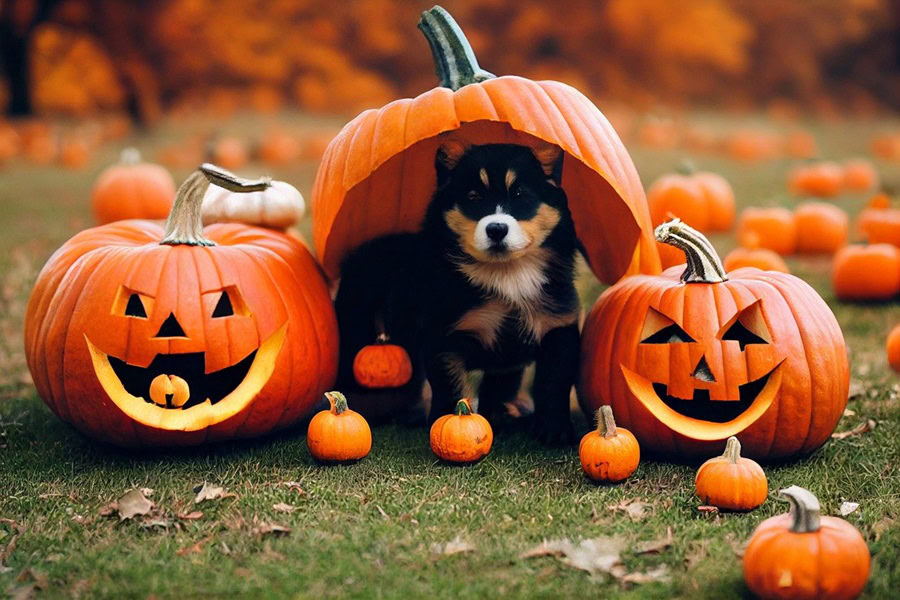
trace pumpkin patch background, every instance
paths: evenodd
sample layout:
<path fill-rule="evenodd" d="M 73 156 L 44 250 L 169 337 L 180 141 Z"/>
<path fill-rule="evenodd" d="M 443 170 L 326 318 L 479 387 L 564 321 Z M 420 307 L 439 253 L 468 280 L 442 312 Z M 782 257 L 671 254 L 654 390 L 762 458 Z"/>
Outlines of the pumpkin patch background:
<path fill-rule="evenodd" d="M 27 367 L 23 341 L 27 300 L 41 267 L 63 242 L 96 223 L 92 197 L 98 177 L 131 147 L 180 182 L 206 159 L 250 177 L 266 173 L 299 189 L 310 206 L 319 161 L 333 136 L 360 111 L 424 93 L 436 84 L 429 47 L 414 24 L 431 2 L 167 0 L 149 3 L 106 0 L 15 0 L 0 4 L 0 593 L 52 597 L 291 596 L 460 595 L 726 598 L 747 595 L 740 558 L 756 525 L 787 510 L 774 491 L 796 484 L 814 492 L 825 515 L 840 515 L 859 529 L 873 557 L 865 598 L 891 598 L 900 584 L 900 382 L 887 359 L 900 364 L 896 332 L 888 346 L 888 334 L 900 321 L 900 228 L 896 223 L 900 202 L 900 6 L 888 0 L 773 2 L 743 0 L 629 1 L 450 0 L 444 4 L 466 31 L 482 67 L 496 74 L 562 81 L 578 89 L 605 114 L 632 158 L 644 189 L 687 169 L 720 174 L 732 186 L 735 201 L 734 224 L 704 228 L 720 255 L 775 249 L 785 254 L 757 257 L 806 281 L 829 304 L 844 334 L 850 359 L 849 402 L 827 443 L 807 457 L 763 464 L 770 492 L 762 506 L 746 514 L 718 513 L 702 508 L 693 483 L 700 459 L 662 462 L 644 452 L 636 472 L 619 485 L 592 484 L 583 473 L 576 448 L 546 449 L 521 431 L 495 430 L 489 455 L 465 468 L 437 460 L 430 447 L 427 427 L 373 426 L 370 455 L 352 465 L 322 466 L 309 454 L 304 425 L 252 440 L 226 442 L 206 448 L 121 450 L 92 441 L 53 416 L 39 397 Z M 586 313 L 606 287 L 582 264 L 577 284 Z M 288 234 L 313 245 L 312 209 Z M 170 182 L 154 167 L 146 179 L 166 191 Z M 592 417 L 574 413 L 579 436 L 592 428 Z M 616 556 L 614 574 L 591 560 Z M 859 275 L 874 264 L 885 272 L 874 280 Z M 845 240 L 886 244 L 836 249 Z M 777 440 L 801 435 L 774 429 Z M 815 347 L 803 346 L 807 361 L 815 359 Z M 716 213 L 728 224 L 731 209 Z"/>

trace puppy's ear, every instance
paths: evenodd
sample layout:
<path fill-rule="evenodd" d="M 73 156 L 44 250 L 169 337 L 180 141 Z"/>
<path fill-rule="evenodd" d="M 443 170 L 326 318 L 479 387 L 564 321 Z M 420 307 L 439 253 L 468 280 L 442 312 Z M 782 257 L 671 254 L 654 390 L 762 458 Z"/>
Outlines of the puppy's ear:
<path fill-rule="evenodd" d="M 560 147 L 542 141 L 537 145 L 532 148 L 532 152 L 539 162 L 545 174 L 548 178 L 550 182 L 557 186 L 561 185 L 563 161 L 564 155 Z"/>
<path fill-rule="evenodd" d="M 440 187 L 448 178 L 450 173 L 456 166 L 463 155 L 469 149 L 469 144 L 459 138 L 449 137 L 442 142 L 437 151 L 435 161 L 438 184 Z"/>

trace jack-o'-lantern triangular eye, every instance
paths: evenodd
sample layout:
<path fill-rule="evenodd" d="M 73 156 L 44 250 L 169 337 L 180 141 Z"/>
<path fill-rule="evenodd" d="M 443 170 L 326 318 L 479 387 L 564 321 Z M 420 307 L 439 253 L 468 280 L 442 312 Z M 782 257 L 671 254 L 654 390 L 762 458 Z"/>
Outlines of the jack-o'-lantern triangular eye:
<path fill-rule="evenodd" d="M 771 343 L 771 337 L 767 325 L 763 316 L 759 299 L 752 304 L 736 314 L 722 329 L 719 338 L 724 341 L 738 341 L 741 350 L 745 349 L 746 345 L 753 344 L 766 344 Z"/>
<path fill-rule="evenodd" d="M 687 332 L 670 318 L 649 306 L 641 336 L 641 343 L 650 344 L 691 343 L 695 341 Z"/>
<path fill-rule="evenodd" d="M 223 290 L 219 300 L 212 314 L 212 318 L 220 318 L 234 315 L 234 310 L 227 290 Z"/>

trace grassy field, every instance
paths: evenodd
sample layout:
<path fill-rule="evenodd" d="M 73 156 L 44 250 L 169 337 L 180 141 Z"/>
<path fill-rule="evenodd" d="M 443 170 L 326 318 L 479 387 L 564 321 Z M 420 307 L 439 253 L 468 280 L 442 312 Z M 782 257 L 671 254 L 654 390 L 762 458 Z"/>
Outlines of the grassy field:
<path fill-rule="evenodd" d="M 372 455 L 354 466 L 319 467 L 310 459 L 301 428 L 258 440 L 197 449 L 122 451 L 87 440 L 56 419 L 37 396 L 24 363 L 21 328 L 28 294 L 40 265 L 65 239 L 90 223 L 87 200 L 94 175 L 116 152 L 111 147 L 82 173 L 12 163 L 0 171 L 0 567 L 0 596 L 149 598 L 182 597 L 450 597 L 479 595 L 554 598 L 593 594 L 606 597 L 715 599 L 746 596 L 739 555 L 758 522 L 787 508 L 773 496 L 752 514 L 702 514 L 692 490 L 695 465 L 644 461 L 631 479 L 618 486 L 594 486 L 582 476 L 575 449 L 548 449 L 517 433 L 501 434 L 490 457 L 464 469 L 438 463 L 428 448 L 427 431 L 399 426 L 375 427 Z M 847 519 L 861 530 L 874 556 L 866 598 L 895 598 L 900 580 L 900 380 L 888 370 L 883 343 L 890 325 L 900 322 L 899 304 L 848 305 L 836 302 L 828 286 L 828 259 L 790 258 L 791 269 L 814 285 L 830 304 L 842 325 L 851 355 L 854 394 L 837 430 L 846 431 L 871 418 L 878 423 L 873 432 L 830 442 L 809 458 L 766 467 L 771 491 L 796 483 L 817 493 L 827 514 L 836 514 L 844 501 L 860 503 Z M 720 171 L 733 182 L 741 205 L 790 204 L 784 184 L 788 161 L 741 165 L 722 158 L 696 157 L 696 165 Z M 622 565 L 619 578 L 585 572 L 554 556 L 522 557 L 542 541 L 566 538 L 575 543 L 600 536 L 619 549 Z M 840 158 L 864 153 L 869 134 L 885 123 L 811 123 L 826 156 Z M 107 514 L 110 503 L 134 488 L 152 488 L 153 513 L 126 522 Z M 645 185 L 680 162 L 682 153 L 633 150 Z M 315 164 L 272 173 L 309 192 Z M 128 140 L 149 151 L 181 132 L 172 127 Z M 225 495 L 195 505 L 195 488 L 206 482 L 225 488 Z M 591 305 L 601 288 L 587 276 L 582 283 L 585 306 Z M 846 195 L 836 202 L 855 215 L 866 197 Z M 900 188 L 900 167 L 880 164 L 885 181 Z M 651 553 L 640 553 L 641 543 L 665 539 L 670 529 L 672 542 Z M 734 241 L 723 235 L 713 240 L 723 253 Z M 246 118 L 237 129 L 246 134 L 260 123 Z M 715 115 L 696 115 L 710 125 L 723 119 Z"/>

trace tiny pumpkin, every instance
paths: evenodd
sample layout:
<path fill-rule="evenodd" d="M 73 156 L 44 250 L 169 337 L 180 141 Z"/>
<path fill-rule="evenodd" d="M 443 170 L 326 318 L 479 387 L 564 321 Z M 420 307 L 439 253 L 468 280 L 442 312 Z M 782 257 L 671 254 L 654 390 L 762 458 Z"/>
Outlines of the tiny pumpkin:
<path fill-rule="evenodd" d="M 258 153 L 260 160 L 268 164 L 277 165 L 285 165 L 296 161 L 300 154 L 300 144 L 297 138 L 290 134 L 276 129 L 273 129 L 265 134 L 259 142 Z"/>
<path fill-rule="evenodd" d="M 837 252 L 834 257 L 832 269 L 832 284 L 837 297 L 844 300 L 885 300 L 896 296 L 900 290 L 900 248 L 889 244 L 871 244 L 869 245 L 848 245 Z"/>
<path fill-rule="evenodd" d="M 767 497 L 768 489 L 766 476 L 759 464 L 751 459 L 740 456 L 740 443 L 736 437 L 728 437 L 724 452 L 721 456 L 712 458 L 702 464 L 695 475 L 695 487 L 697 496 L 706 504 L 712 505 L 721 509 L 737 511 L 749 511 L 761 505 Z"/>
<path fill-rule="evenodd" d="M 343 393 L 337 391 L 325 392 L 325 398 L 329 401 L 330 409 L 321 411 L 314 416 L 309 424 L 307 434 L 307 445 L 312 456 L 321 462 L 342 462 L 360 460 L 369 454 L 372 444 L 372 434 L 368 424 L 362 415 L 348 408 L 347 400 Z"/>
<path fill-rule="evenodd" d="M 223 136 L 213 142 L 211 150 L 211 158 L 213 162 L 229 170 L 234 170 L 242 168 L 248 161 L 249 153 L 245 142 L 240 138 L 233 136 Z"/>
<path fill-rule="evenodd" d="M 443 416 L 436 420 L 430 429 L 430 442 L 433 452 L 441 459 L 449 462 L 462 463 L 469 463 L 477 461 L 487 455 L 490 451 L 493 439 L 493 433 L 489 422 L 482 416 L 473 412 L 470 403 L 466 397 L 458 401 L 453 414 Z"/>
<path fill-rule="evenodd" d="M 579 456 L 583 470 L 592 480 L 616 482 L 622 481 L 635 472 L 640 460 L 640 450 L 638 442 L 632 433 L 626 429 L 617 427 L 611 405 L 602 405 L 596 413 L 597 428 L 583 436 L 579 445 Z"/>
<path fill-rule="evenodd" d="M 140 153 L 135 148 L 127 148 L 122 151 L 119 163 L 109 167 L 100 174 L 92 190 L 92 208 L 95 218 L 100 225 L 126 219 L 165 219 L 172 208 L 176 190 L 174 181 L 168 171 L 162 166 L 141 161 Z"/>
<path fill-rule="evenodd" d="M 779 491 L 791 504 L 791 512 L 766 519 L 755 530 L 746 548 L 743 559 L 744 578 L 751 591 L 760 598 L 779 598 L 795 600 L 842 600 L 856 598 L 863 590 L 868 579 L 871 557 L 865 541 L 859 531 L 847 521 L 836 517 L 822 516 L 819 501 L 811 492 L 795 485 Z"/>
<path fill-rule="evenodd" d="M 796 250 L 801 253 L 825 253 L 832 254 L 846 244 L 849 232 L 849 219 L 846 212 L 835 205 L 823 202 L 805 202 L 798 205 L 794 212 L 794 219 L 797 239 Z"/>
<path fill-rule="evenodd" d="M 793 194 L 800 196 L 807 195 L 821 197 L 832 197 L 837 195 L 842 191 L 844 183 L 844 169 L 836 163 L 828 161 L 824 161 L 816 163 L 800 166 L 791 171 L 789 175 L 788 187 Z"/>
<path fill-rule="evenodd" d="M 773 271 L 785 273 L 790 273 L 789 268 L 782 256 L 771 250 L 758 247 L 758 236 L 754 231 L 745 236 L 746 247 L 738 247 L 734 249 L 725 257 L 723 264 L 727 273 L 743 267 L 754 267 L 766 271 Z M 668 246 L 676 250 L 674 247 Z"/>
<path fill-rule="evenodd" d="M 892 369 L 900 373 L 900 325 L 897 325 L 892 329 L 887 338 L 886 347 L 888 362 Z"/>
<path fill-rule="evenodd" d="M 674 216 L 701 231 L 727 231 L 733 226 L 735 215 L 735 197 L 732 187 L 725 178 L 715 173 L 695 170 L 688 165 L 683 169 L 685 174 L 670 174 L 662 176 L 650 188 L 647 195 L 652 224 L 657 225 Z"/>
<path fill-rule="evenodd" d="M 879 184 L 879 177 L 877 171 L 870 161 L 860 158 L 847 160 L 843 166 L 843 184 L 844 188 L 851 191 L 862 192 L 868 191 L 876 188 Z"/>
<path fill-rule="evenodd" d="M 781 207 L 763 208 L 749 207 L 743 210 L 738 220 L 737 233 L 739 245 L 746 247 L 758 247 L 770 249 L 782 255 L 792 255 L 796 249 L 797 237 L 796 226 L 793 215 L 788 209 Z"/>
<path fill-rule="evenodd" d="M 247 193 L 228 189 L 218 186 L 210 186 L 203 199 L 203 224 L 235 222 L 271 228 L 283 231 L 299 222 L 305 214 L 305 202 L 301 193 L 294 186 L 282 181 L 274 181 L 267 177 L 261 189 Z"/>
<path fill-rule="evenodd" d="M 367 388 L 392 388 L 404 386 L 410 379 L 412 375 L 412 365 L 409 355 L 403 347 L 395 344 L 390 344 L 388 336 L 382 333 L 378 337 L 375 344 L 364 346 L 357 354 L 354 359 L 353 366 L 354 377 L 359 384 Z"/>
<path fill-rule="evenodd" d="M 856 227 L 860 234 L 870 243 L 888 243 L 900 247 L 900 209 L 891 207 L 889 197 L 882 193 L 872 197 L 866 207 L 859 215 Z"/>

